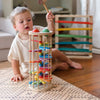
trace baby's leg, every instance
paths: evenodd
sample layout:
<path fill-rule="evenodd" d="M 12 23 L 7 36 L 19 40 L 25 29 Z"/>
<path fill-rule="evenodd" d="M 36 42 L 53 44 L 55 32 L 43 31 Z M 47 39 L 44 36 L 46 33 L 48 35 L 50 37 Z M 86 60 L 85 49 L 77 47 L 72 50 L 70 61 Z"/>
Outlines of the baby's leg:
<path fill-rule="evenodd" d="M 66 56 L 61 52 L 60 51 L 56 49 L 52 49 L 52 52 L 53 60 L 56 60 L 61 62 L 65 62 L 71 67 L 78 69 L 82 69 L 82 66 L 78 63 L 74 62 Z"/>
<path fill-rule="evenodd" d="M 69 67 L 67 63 L 65 62 L 58 62 L 60 63 L 57 62 L 55 63 L 53 63 L 52 72 L 56 70 L 56 69 L 61 70 L 67 70 Z"/>

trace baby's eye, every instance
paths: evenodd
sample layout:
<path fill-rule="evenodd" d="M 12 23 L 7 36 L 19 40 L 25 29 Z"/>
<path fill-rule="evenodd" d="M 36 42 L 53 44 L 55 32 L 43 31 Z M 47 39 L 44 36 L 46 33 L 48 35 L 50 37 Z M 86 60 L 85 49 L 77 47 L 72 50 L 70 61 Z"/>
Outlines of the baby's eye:
<path fill-rule="evenodd" d="M 20 21 L 20 23 L 23 23 L 23 21 Z"/>
<path fill-rule="evenodd" d="M 30 19 L 27 20 L 28 22 L 32 20 Z"/>

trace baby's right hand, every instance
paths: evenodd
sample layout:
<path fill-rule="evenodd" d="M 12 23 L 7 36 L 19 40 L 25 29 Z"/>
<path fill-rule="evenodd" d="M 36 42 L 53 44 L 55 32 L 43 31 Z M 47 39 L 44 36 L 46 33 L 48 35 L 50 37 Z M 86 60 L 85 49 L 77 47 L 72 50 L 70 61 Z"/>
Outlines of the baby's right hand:
<path fill-rule="evenodd" d="M 14 75 L 11 79 L 11 81 L 16 82 L 21 81 L 25 78 L 20 74 L 18 74 Z"/>

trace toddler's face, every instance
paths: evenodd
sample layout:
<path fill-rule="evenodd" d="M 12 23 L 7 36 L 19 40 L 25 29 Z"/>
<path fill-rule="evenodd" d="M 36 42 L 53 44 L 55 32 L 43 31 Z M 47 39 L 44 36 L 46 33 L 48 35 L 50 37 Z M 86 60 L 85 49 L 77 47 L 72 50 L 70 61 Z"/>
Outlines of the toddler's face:
<path fill-rule="evenodd" d="M 31 14 L 27 11 L 28 12 L 21 13 L 15 16 L 15 23 L 14 27 L 16 30 L 17 31 L 22 34 L 26 34 L 24 35 L 28 34 L 28 31 L 32 31 L 33 29 L 33 25 L 32 18 Z"/>

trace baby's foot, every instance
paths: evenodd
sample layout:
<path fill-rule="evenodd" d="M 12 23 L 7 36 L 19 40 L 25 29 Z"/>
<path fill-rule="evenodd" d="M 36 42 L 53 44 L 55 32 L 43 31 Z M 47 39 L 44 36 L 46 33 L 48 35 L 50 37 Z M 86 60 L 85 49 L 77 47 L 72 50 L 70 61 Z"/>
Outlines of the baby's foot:
<path fill-rule="evenodd" d="M 77 69 L 83 69 L 83 66 L 82 68 L 81 64 L 74 62 L 72 62 L 70 66 L 71 67 Z"/>
<path fill-rule="evenodd" d="M 62 62 L 61 64 L 60 62 L 57 69 L 62 70 L 67 70 L 69 67 L 67 63 Z"/>

